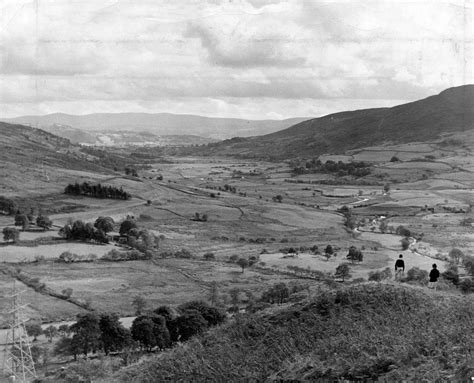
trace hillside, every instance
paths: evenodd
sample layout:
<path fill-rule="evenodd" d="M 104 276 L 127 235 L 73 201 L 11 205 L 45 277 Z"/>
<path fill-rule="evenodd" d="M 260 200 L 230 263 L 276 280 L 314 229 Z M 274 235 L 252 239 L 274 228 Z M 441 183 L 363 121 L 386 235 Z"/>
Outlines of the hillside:
<path fill-rule="evenodd" d="M 445 297 L 440 293 L 428 293 L 421 289 L 384 284 L 370 283 L 323 291 L 308 301 L 265 313 L 236 318 L 233 322 L 204 336 L 123 371 L 112 381 L 133 382 L 179 381 L 264 381 L 276 379 L 286 381 L 366 381 L 372 379 L 388 381 L 463 381 L 474 366 L 474 361 L 469 353 L 474 345 L 471 335 L 474 330 L 474 305 L 471 297 Z"/>
<path fill-rule="evenodd" d="M 326 153 L 339 154 L 351 149 L 386 144 L 396 144 L 437 139 L 440 135 L 455 132 L 460 132 L 474 129 L 474 84 L 444 90 L 438 95 L 410 103 L 388 108 L 369 109 L 337 113 L 299 123 L 285 130 L 259 137 L 232 139 L 213 145 L 201 153 L 205 155 L 234 155 L 250 158 L 284 159 L 298 157 L 313 157 Z"/>
<path fill-rule="evenodd" d="M 59 113 L 42 116 L 26 116 L 10 119 L 0 119 L 7 122 L 28 125 L 40 128 L 50 129 L 58 124 L 87 132 L 120 131 L 143 131 L 159 135 L 194 135 L 217 139 L 223 139 L 238 136 L 253 136 L 271 133 L 288 127 L 307 119 L 305 118 L 293 118 L 285 120 L 249 120 L 230 118 L 214 118 L 191 115 L 180 115 L 165 113 L 148 114 L 144 113 L 100 113 L 84 115 L 71 115 Z"/>
<path fill-rule="evenodd" d="M 0 122 L 0 194 L 13 196 L 38 193 L 44 191 L 58 190 L 66 180 L 74 180 L 79 173 L 84 175 L 88 172 L 92 174 L 113 174 L 112 168 L 116 166 L 121 168 L 125 165 L 134 162 L 130 158 L 98 151 L 87 150 L 73 144 L 68 140 L 39 129 Z"/>

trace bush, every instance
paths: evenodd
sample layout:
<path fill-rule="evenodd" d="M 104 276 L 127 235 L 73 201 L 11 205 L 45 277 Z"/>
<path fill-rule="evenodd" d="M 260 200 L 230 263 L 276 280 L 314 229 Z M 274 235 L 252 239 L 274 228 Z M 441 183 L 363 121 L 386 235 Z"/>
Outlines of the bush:
<path fill-rule="evenodd" d="M 402 250 L 406 250 L 408 249 L 410 245 L 410 241 L 406 238 L 404 238 L 400 241 L 401 243 Z"/>
<path fill-rule="evenodd" d="M 428 279 L 428 272 L 417 267 L 414 267 L 410 269 L 409 268 L 406 278 L 402 281 L 407 282 L 412 282 L 410 281 L 417 282 L 426 282 Z"/>
<path fill-rule="evenodd" d="M 462 292 L 467 294 L 470 293 L 474 293 L 474 280 L 470 278 L 465 278 L 467 279 L 463 279 L 459 284 L 459 288 L 460 288 Z"/>
<path fill-rule="evenodd" d="M 183 248 L 182 249 L 174 253 L 174 256 L 177 258 L 183 258 L 188 259 L 193 258 L 193 254 L 187 249 Z"/>
<path fill-rule="evenodd" d="M 214 253 L 210 252 L 203 254 L 203 258 L 206 260 L 215 260 L 215 256 Z"/>
<path fill-rule="evenodd" d="M 458 269 L 456 265 L 451 265 L 446 271 L 441 274 L 442 277 L 450 282 L 455 285 L 457 285 L 459 282 L 459 278 Z"/>
<path fill-rule="evenodd" d="M 411 235 L 411 231 L 402 225 L 401 225 L 397 227 L 395 232 L 397 233 L 395 234 L 405 237 L 410 237 Z"/>
<path fill-rule="evenodd" d="M 368 276 L 368 280 L 371 281 L 376 281 L 378 282 L 386 279 L 390 279 L 392 276 L 392 272 L 390 268 L 388 267 L 383 270 L 373 271 L 375 272 L 369 272 Z"/>

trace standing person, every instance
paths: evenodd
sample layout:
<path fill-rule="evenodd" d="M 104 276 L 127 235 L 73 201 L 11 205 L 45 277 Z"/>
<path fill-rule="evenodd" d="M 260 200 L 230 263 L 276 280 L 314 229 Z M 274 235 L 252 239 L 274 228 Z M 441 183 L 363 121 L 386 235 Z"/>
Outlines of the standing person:
<path fill-rule="evenodd" d="M 403 277 L 405 266 L 402 253 L 401 255 L 400 253 L 399 258 L 395 263 L 395 280 L 399 280 Z"/>
<path fill-rule="evenodd" d="M 440 275 L 439 269 L 438 271 L 437 269 L 437 265 L 435 264 L 432 265 L 432 270 L 430 271 L 429 278 L 430 278 L 429 281 L 428 288 L 432 288 L 436 290 L 437 282 Z"/>

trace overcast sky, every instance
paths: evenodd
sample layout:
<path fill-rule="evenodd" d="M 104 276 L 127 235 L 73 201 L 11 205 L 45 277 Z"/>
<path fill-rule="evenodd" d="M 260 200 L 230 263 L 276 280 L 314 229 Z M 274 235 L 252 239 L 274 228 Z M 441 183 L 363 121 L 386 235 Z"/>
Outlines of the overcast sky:
<path fill-rule="evenodd" d="M 163 112 L 257 119 L 319 116 L 332 112 L 378 106 L 389 106 L 429 96 L 450 87 L 473 82 L 473 1 L 380 1 L 352 0 L 343 1 L 301 0 L 295 1 L 261 0 L 132 0 L 124 1 L 70 0 L 38 1 L 0 0 L 0 117 L 60 112 L 78 114 L 101 112 Z"/>

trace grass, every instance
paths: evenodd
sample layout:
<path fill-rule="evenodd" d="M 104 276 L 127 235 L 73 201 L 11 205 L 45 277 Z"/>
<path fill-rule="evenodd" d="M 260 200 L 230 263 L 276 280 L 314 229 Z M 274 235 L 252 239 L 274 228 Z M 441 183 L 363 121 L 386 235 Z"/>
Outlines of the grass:
<path fill-rule="evenodd" d="M 235 318 L 231 323 L 149 360 L 127 368 L 108 381 L 133 382 L 178 381 L 237 381 L 247 380 L 258 381 L 273 379 L 304 381 L 327 380 L 365 380 L 369 379 L 423 381 L 438 381 L 455 380 L 462 372 L 474 367 L 472 355 L 474 344 L 471 336 L 474 331 L 474 304 L 471 298 L 451 297 L 447 299 L 435 294 L 430 295 L 418 289 L 373 283 L 344 287 L 335 291 L 323 291 L 309 301 L 259 314 Z"/>
<path fill-rule="evenodd" d="M 272 284 L 282 280 L 291 280 L 295 278 L 270 274 L 265 274 L 249 269 L 242 273 L 238 265 L 219 262 L 208 262 L 201 260 L 177 259 L 160 259 L 155 262 L 147 261 L 134 261 L 114 263 L 106 262 L 80 263 L 66 264 L 46 262 L 21 265 L 21 270 L 32 278 L 37 278 L 49 288 L 58 292 L 70 287 L 73 291 L 72 297 L 90 303 L 93 308 L 102 312 L 115 312 L 122 316 L 134 315 L 133 299 L 138 293 L 144 297 L 150 308 L 157 307 L 163 304 L 176 305 L 195 299 L 207 299 L 210 283 L 215 280 L 218 284 L 219 294 L 224 296 L 234 287 L 260 292 Z M 54 307 L 47 306 L 49 312 L 42 312 L 41 301 L 50 302 L 52 298 L 38 294 L 34 317 L 54 317 Z M 73 317 L 78 309 L 70 304 L 71 310 L 69 317 Z M 64 306 L 58 299 L 58 309 L 64 310 Z M 65 312 L 61 311 L 62 318 Z"/>

